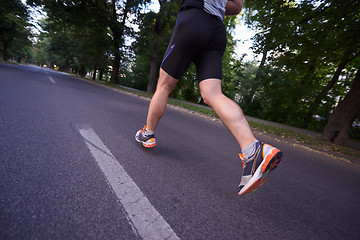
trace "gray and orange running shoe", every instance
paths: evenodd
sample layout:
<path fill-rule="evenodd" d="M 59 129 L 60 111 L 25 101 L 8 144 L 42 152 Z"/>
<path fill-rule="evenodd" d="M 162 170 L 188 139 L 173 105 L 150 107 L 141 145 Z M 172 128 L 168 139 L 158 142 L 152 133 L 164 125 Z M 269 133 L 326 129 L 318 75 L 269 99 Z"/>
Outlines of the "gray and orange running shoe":
<path fill-rule="evenodd" d="M 268 144 L 263 143 L 259 141 L 257 147 L 253 160 L 246 162 L 243 155 L 239 153 L 239 156 L 242 161 L 243 173 L 240 184 L 238 190 L 239 195 L 243 195 L 252 192 L 256 190 L 263 185 L 268 178 L 268 173 L 276 168 L 278 164 L 282 159 L 283 153 L 278 149 Z"/>
<path fill-rule="evenodd" d="M 144 147 L 149 148 L 155 147 L 156 146 L 156 142 L 154 133 L 148 134 L 150 133 L 146 133 L 146 129 L 147 125 L 145 125 L 142 130 L 137 131 L 136 135 L 135 136 L 136 141 L 142 143 Z"/>

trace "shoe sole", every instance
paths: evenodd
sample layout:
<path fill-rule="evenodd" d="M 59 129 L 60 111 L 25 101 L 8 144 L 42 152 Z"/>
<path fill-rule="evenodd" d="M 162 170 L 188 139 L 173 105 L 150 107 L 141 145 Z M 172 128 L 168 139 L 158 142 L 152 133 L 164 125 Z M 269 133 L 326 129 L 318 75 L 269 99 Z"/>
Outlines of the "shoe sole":
<path fill-rule="evenodd" d="M 282 159 L 283 153 L 279 150 L 275 148 L 274 148 L 270 154 L 264 159 L 252 177 L 247 184 L 243 187 L 239 193 L 241 196 L 252 192 L 257 190 L 259 188 L 267 181 L 269 172 L 275 169 Z"/>
<path fill-rule="evenodd" d="M 151 148 L 156 146 L 155 138 L 151 138 L 153 139 L 150 139 L 145 142 L 143 142 L 143 146 L 147 148 Z"/>

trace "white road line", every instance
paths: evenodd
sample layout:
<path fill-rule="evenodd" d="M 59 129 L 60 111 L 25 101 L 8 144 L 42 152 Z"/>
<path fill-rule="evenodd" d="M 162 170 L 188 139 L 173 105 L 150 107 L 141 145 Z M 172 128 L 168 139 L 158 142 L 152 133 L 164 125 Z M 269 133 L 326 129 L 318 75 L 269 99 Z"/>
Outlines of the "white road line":
<path fill-rule="evenodd" d="M 106 178 L 108 183 L 114 191 L 122 206 L 125 210 L 130 223 L 135 233 L 139 235 L 144 239 L 179 239 L 173 230 L 154 207 L 121 165 L 116 159 L 89 125 L 78 126 L 79 131 L 90 151 Z"/>
<path fill-rule="evenodd" d="M 49 75 L 49 79 L 54 85 L 56 83 L 54 79 L 50 76 Z"/>

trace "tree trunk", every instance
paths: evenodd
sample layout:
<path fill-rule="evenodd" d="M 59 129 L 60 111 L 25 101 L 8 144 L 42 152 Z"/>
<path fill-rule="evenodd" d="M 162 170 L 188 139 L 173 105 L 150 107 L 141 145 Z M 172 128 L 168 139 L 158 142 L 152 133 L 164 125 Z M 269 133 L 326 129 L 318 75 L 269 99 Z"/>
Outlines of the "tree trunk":
<path fill-rule="evenodd" d="M 120 45 L 118 41 L 114 39 L 114 56 L 113 69 L 111 77 L 110 82 L 114 84 L 117 84 L 119 71 L 120 63 L 120 49 L 119 51 Z M 114 35 L 114 38 L 116 38 L 116 35 Z"/>
<path fill-rule="evenodd" d="M 356 74 L 353 84 L 350 90 L 343 100 L 341 101 L 330 116 L 328 121 L 324 129 L 322 134 L 324 138 L 333 142 L 336 144 L 340 145 L 344 144 L 347 140 L 349 136 L 349 132 L 352 124 L 360 112 L 360 67 L 359 67 Z"/>
<path fill-rule="evenodd" d="M 174 13 L 175 10 L 169 10 L 165 7 L 164 7 L 167 1 L 165 0 L 159 0 L 160 8 L 160 10 L 157 16 L 155 24 L 154 31 L 157 36 L 158 39 L 161 39 L 163 35 L 165 27 L 169 22 L 170 18 Z M 154 93 L 156 89 L 158 74 L 159 66 L 158 64 L 160 47 L 158 42 L 155 42 L 151 54 L 150 75 L 147 90 L 147 92 Z"/>
<path fill-rule="evenodd" d="M 265 63 L 267 56 L 267 52 L 268 52 L 266 47 L 265 46 L 261 61 L 256 74 L 254 81 L 258 81 L 265 65 Z"/>
<path fill-rule="evenodd" d="M 79 70 L 79 74 L 81 77 L 85 77 L 87 73 L 85 67 L 83 66 L 81 66 Z"/>
<path fill-rule="evenodd" d="M 3 59 L 4 61 L 8 61 L 8 51 L 7 53 L 8 47 L 10 42 L 13 41 L 14 37 L 12 36 L 9 37 L 11 38 L 5 39 L 5 35 L 4 37 L 2 31 L 3 29 L 1 29 L 0 34 L 1 38 L 0 39 L 2 39 L 3 47 Z M 15 28 L 15 22 L 13 21 L 11 21 L 11 25 L 7 28 L 4 29 L 10 30 L 11 30 Z"/>
<path fill-rule="evenodd" d="M 314 101 L 310 106 L 308 111 L 304 119 L 303 123 L 303 127 L 307 128 L 311 120 L 313 115 L 319 106 L 321 101 L 322 100 L 326 97 L 328 93 L 332 88 L 338 80 L 340 76 L 342 71 L 346 65 L 350 60 L 348 57 L 350 55 L 347 53 L 345 53 L 334 75 L 330 81 L 325 88 L 323 88 L 321 92 L 316 96 Z"/>
<path fill-rule="evenodd" d="M 260 79 L 260 75 L 263 74 L 264 66 L 265 66 L 265 62 L 267 57 L 267 53 L 268 51 L 266 47 L 265 46 L 263 53 L 261 61 L 254 79 L 254 82 L 256 82 Z M 250 104 L 254 99 L 254 94 L 255 94 L 257 89 L 253 88 L 249 90 L 251 91 L 250 92 L 249 95 L 244 99 L 246 104 Z"/>
<path fill-rule="evenodd" d="M 94 80 L 96 80 L 97 66 L 97 64 L 94 64 L 94 70 L 92 78 Z"/>
<path fill-rule="evenodd" d="M 4 40 L 3 43 L 3 60 L 6 61 L 8 60 L 7 50 L 9 42 Z"/>
<path fill-rule="evenodd" d="M 104 72 L 103 68 L 100 68 L 99 71 L 99 75 L 98 80 L 101 81 L 102 81 L 103 76 L 103 72 Z"/>
<path fill-rule="evenodd" d="M 157 78 L 158 72 L 158 60 L 159 48 L 158 46 L 154 46 L 154 47 L 151 54 L 151 60 L 150 73 L 149 84 L 148 82 L 147 92 L 152 93 L 154 93 L 156 89 Z"/>
<path fill-rule="evenodd" d="M 115 6 L 116 0 L 112 0 L 112 11 L 113 23 L 111 29 L 113 33 L 114 41 L 114 55 L 113 70 L 112 75 L 110 81 L 111 83 L 116 84 L 118 80 L 118 78 L 120 63 L 121 56 L 120 51 L 121 39 L 124 33 L 125 22 L 127 17 L 127 15 L 130 9 L 130 5 L 132 4 L 132 0 L 127 0 L 124 10 L 122 20 L 120 24 L 117 20 L 116 5 Z"/>
<path fill-rule="evenodd" d="M 317 64 L 317 59 L 311 59 L 309 68 L 307 72 L 302 80 L 300 84 L 302 86 L 306 85 L 313 76 L 316 70 Z"/>

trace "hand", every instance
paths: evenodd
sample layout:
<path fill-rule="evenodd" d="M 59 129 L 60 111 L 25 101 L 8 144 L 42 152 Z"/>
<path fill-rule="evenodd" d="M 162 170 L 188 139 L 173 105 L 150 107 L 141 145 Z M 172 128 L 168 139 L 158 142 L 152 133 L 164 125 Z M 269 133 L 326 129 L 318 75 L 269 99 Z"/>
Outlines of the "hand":
<path fill-rule="evenodd" d="M 239 14 L 242 8 L 243 2 L 243 0 L 228 0 L 228 1 L 225 7 L 226 11 L 225 10 L 225 15 L 235 15 Z"/>

